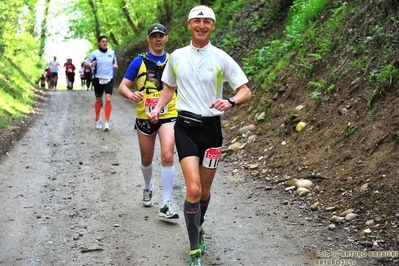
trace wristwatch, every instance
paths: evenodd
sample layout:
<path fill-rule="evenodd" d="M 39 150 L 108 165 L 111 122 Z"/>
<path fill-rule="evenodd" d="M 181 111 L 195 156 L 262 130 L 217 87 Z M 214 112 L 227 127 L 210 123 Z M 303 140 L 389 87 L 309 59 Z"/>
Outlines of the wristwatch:
<path fill-rule="evenodd" d="M 233 97 L 229 97 L 231 98 L 228 98 L 229 103 L 233 106 L 231 107 L 232 109 L 235 105 L 235 99 Z"/>

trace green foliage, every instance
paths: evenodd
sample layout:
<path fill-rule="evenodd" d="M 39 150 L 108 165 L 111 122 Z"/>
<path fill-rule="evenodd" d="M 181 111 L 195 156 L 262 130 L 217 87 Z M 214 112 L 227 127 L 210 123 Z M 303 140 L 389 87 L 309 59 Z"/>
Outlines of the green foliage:
<path fill-rule="evenodd" d="M 182 32 L 186 37 L 187 30 L 186 24 L 183 32 L 181 29 L 181 21 L 186 18 L 189 10 L 197 4 L 196 1 L 148 0 L 147 1 L 129 0 L 95 1 L 94 1 L 101 33 L 107 36 L 112 36 L 118 45 L 122 45 L 133 42 L 142 40 L 146 36 L 148 27 L 154 23 L 161 23 L 167 26 L 173 23 L 176 27 L 168 27 L 169 33 L 169 42 L 177 41 L 182 44 Z M 89 40 L 96 46 L 95 29 L 95 16 L 92 9 L 88 3 L 88 0 L 78 0 L 73 2 L 69 5 L 67 13 L 72 15 L 68 17 L 70 33 L 68 38 L 86 39 Z M 59 11 L 65 14 L 65 9 Z M 188 40 L 184 40 L 186 45 Z"/>
<path fill-rule="evenodd" d="M 294 0 L 290 7 L 282 7 L 284 1 L 274 0 L 242 0 L 234 1 L 216 0 L 209 2 L 217 16 L 217 27 L 213 34 L 214 44 L 227 52 L 231 52 L 246 43 L 237 32 L 238 27 L 244 27 L 256 36 L 249 37 L 257 43 L 244 51 L 243 68 L 253 83 L 257 83 L 253 90 L 266 90 L 283 80 L 287 70 L 295 72 L 297 81 L 307 83 L 313 92 L 309 95 L 312 99 L 318 101 L 335 89 L 334 83 L 355 72 L 363 80 L 367 80 L 373 89 L 370 104 L 377 98 L 383 88 L 398 86 L 399 75 L 398 70 L 392 62 L 397 56 L 396 36 L 392 31 L 387 30 L 387 24 L 366 16 L 365 20 L 369 23 L 366 31 L 360 33 L 341 22 L 352 17 L 363 2 L 359 0 L 346 2 L 326 0 Z M 115 41 L 111 46 L 118 45 L 123 48 L 130 43 L 143 42 L 149 25 L 156 22 L 164 23 L 168 28 L 169 36 L 167 48 L 170 52 L 189 43 L 190 35 L 186 23 L 188 11 L 201 1 L 189 0 L 150 0 L 146 1 L 130 0 L 116 0 L 104 1 L 92 0 L 100 26 L 101 34 L 112 36 Z M 0 52 L 15 62 L 15 69 L 22 68 L 26 76 L 23 80 L 35 81 L 42 70 L 38 47 L 39 39 L 35 25 L 40 25 L 34 11 L 37 0 L 11 0 L 0 6 L 0 43 Z M 88 39 L 96 46 L 94 14 L 88 0 L 73 0 L 65 3 L 67 8 L 56 8 L 46 17 L 48 21 L 52 18 L 59 17 L 68 20 L 67 29 L 60 27 L 54 34 L 62 34 L 66 38 Z M 321 77 L 317 73 L 328 64 L 327 60 L 333 58 L 347 58 L 349 54 L 351 60 L 340 65 L 331 62 L 331 74 Z M 378 56 L 379 68 L 371 71 L 369 65 L 373 49 L 377 44 L 382 49 Z M 387 23 L 397 23 L 397 13 L 393 12 L 386 17 Z M 266 8 L 261 10 L 255 9 L 245 14 L 247 5 Z M 3 82 L 12 74 L 1 71 Z M 267 37 L 256 38 L 257 34 L 267 30 Z M 264 101 L 260 100 L 258 106 L 259 110 L 263 108 Z M 128 21 L 126 9 L 132 21 Z M 3 84 L 1 89 L 10 90 Z M 278 27 L 281 22 L 285 23 L 282 28 Z M 383 0 L 378 0 L 380 5 L 384 4 Z M 342 43 L 348 44 L 342 50 Z M 60 3 L 53 1 L 52 6 Z"/>
<path fill-rule="evenodd" d="M 281 137 L 282 136 L 284 131 L 284 127 L 280 126 L 278 129 L 278 131 L 276 135 L 276 136 Z"/>
<path fill-rule="evenodd" d="M 32 107 L 35 103 L 35 96 L 32 90 L 32 84 L 21 74 L 20 70 L 10 66 L 10 61 L 4 57 L 0 57 L 0 128 L 7 126 L 10 122 L 12 118 L 21 118 L 27 115 Z M 34 81 L 38 80 L 38 76 Z"/>
<path fill-rule="evenodd" d="M 319 82 L 311 81 L 308 82 L 308 85 L 312 87 L 315 87 L 322 90 L 324 93 L 325 94 L 329 93 L 336 87 L 334 86 L 336 85 L 332 84 L 328 87 L 326 87 L 327 81 L 323 79 Z"/>
<path fill-rule="evenodd" d="M 331 17 L 328 21 L 325 27 L 325 28 L 329 34 L 331 30 L 337 31 L 338 29 L 339 31 L 343 29 L 344 27 L 345 26 L 341 23 L 340 23 L 345 16 L 347 11 L 347 5 L 344 4 L 344 5 L 338 7 L 334 9 L 332 9 L 332 13 Z M 323 30 L 323 28 L 320 29 Z"/>
<path fill-rule="evenodd" d="M 310 81 L 307 83 L 311 86 L 313 86 L 317 88 L 323 88 L 324 86 L 325 81 L 324 79 L 321 83 L 319 82 Z"/>
<path fill-rule="evenodd" d="M 286 51 L 284 44 L 279 40 L 272 40 L 267 43 L 267 45 L 258 50 L 254 51 L 251 57 L 243 58 L 244 64 L 243 68 L 247 75 L 251 76 L 260 74 L 260 78 L 265 77 L 261 73 L 265 73 L 264 70 L 277 63 L 277 61 Z M 282 67 L 280 63 L 280 69 Z"/>
<path fill-rule="evenodd" d="M 286 28 L 286 34 L 294 36 L 302 33 L 308 26 L 310 22 L 316 19 L 325 8 L 330 1 L 331 0 L 297 0 L 293 2 L 292 8 L 289 10 L 287 22 L 288 21 Z"/>
<path fill-rule="evenodd" d="M 357 129 L 355 126 L 348 126 L 347 129 L 349 135 L 351 135 L 355 133 Z"/>
<path fill-rule="evenodd" d="M 316 101 L 320 101 L 322 98 L 322 93 L 320 92 L 315 91 L 311 93 L 310 96 L 311 99 Z"/>
<path fill-rule="evenodd" d="M 397 68 L 392 65 L 385 65 L 379 72 L 375 71 L 370 72 L 369 81 L 371 83 L 376 83 L 377 87 L 382 87 L 391 85 L 393 80 L 398 80 L 399 76 L 399 72 Z"/>
<path fill-rule="evenodd" d="M 330 146 L 326 146 L 325 148 L 325 152 L 326 150 L 328 154 L 332 154 L 332 150 Z"/>
<path fill-rule="evenodd" d="M 316 57 L 314 58 L 320 59 L 323 57 L 319 54 L 309 54 L 309 56 Z"/>
<path fill-rule="evenodd" d="M 398 87 L 397 81 L 394 85 L 392 80 L 398 80 L 399 76 L 399 72 L 397 68 L 395 66 L 391 65 L 386 65 L 379 71 L 371 71 L 369 77 L 368 82 L 372 85 L 374 89 L 372 91 L 371 95 L 368 100 L 367 104 L 367 108 L 369 109 L 373 108 L 373 105 L 375 101 L 379 98 L 383 89 L 393 87 L 391 88 L 397 89 Z"/>
<path fill-rule="evenodd" d="M 7 126 L 12 119 L 18 119 L 24 117 L 30 110 L 35 103 L 35 96 L 32 89 L 33 85 L 38 83 L 38 79 L 44 69 L 37 69 L 40 65 L 38 37 L 36 35 L 34 10 L 36 1 L 27 1 L 11 0 L 6 3 L 0 5 L 0 22 L 2 26 L 0 28 L 0 51 L 2 55 L 0 58 L 0 128 Z"/>
<path fill-rule="evenodd" d="M 253 76 L 255 81 L 265 79 L 265 84 L 273 84 L 280 71 L 284 69 L 287 65 L 291 56 L 295 55 L 300 62 L 297 66 L 291 64 L 291 67 L 297 69 L 298 66 L 304 70 L 303 74 L 298 73 L 298 77 L 302 78 L 312 76 L 314 72 L 314 65 L 301 55 L 301 51 L 303 43 L 302 33 L 300 32 L 313 27 L 309 27 L 309 23 L 321 13 L 330 0 L 318 0 L 310 1 L 296 0 L 288 13 L 286 32 L 286 38 L 282 39 L 268 41 L 265 46 L 253 52 L 251 56 L 243 59 L 244 65 L 244 70 L 248 76 Z M 328 40 L 328 38 L 324 38 L 320 44 L 319 53 L 310 53 L 309 56 L 317 59 L 321 59 L 323 54 L 330 51 L 331 44 Z M 308 31 L 313 33 L 313 29 Z"/>
<path fill-rule="evenodd" d="M 270 19 L 271 19 L 271 14 L 269 15 L 265 14 L 261 14 L 257 11 L 256 11 L 252 13 L 253 19 L 253 21 L 248 21 L 247 26 L 252 32 L 257 32 L 258 30 L 262 30 L 264 26 L 268 24 Z"/>
<path fill-rule="evenodd" d="M 186 45 L 188 45 L 190 38 L 190 34 L 188 30 L 187 31 L 187 26 L 185 23 L 184 25 L 178 26 L 173 27 L 173 28 L 168 34 L 168 45 L 167 43 L 168 49 L 169 50 L 173 50 L 173 48 L 171 49 L 169 49 L 170 47 L 182 47 Z M 173 46 L 170 45 L 172 44 Z"/>

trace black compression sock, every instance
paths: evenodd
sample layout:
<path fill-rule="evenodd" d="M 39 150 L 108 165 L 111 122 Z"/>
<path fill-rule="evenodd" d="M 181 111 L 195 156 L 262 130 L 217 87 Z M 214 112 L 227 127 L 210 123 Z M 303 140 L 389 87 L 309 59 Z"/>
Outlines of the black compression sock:
<path fill-rule="evenodd" d="M 200 221 L 200 225 L 202 225 L 204 221 L 205 214 L 207 210 L 207 208 L 209 204 L 211 196 L 209 196 L 209 198 L 207 200 L 203 201 L 201 199 L 200 204 L 201 216 Z"/>
<path fill-rule="evenodd" d="M 200 204 L 199 202 L 195 203 L 191 203 L 186 200 L 185 199 L 184 206 L 184 212 L 188 233 L 190 244 L 190 250 L 198 249 L 200 245 L 199 242 L 199 234 L 200 212 Z"/>

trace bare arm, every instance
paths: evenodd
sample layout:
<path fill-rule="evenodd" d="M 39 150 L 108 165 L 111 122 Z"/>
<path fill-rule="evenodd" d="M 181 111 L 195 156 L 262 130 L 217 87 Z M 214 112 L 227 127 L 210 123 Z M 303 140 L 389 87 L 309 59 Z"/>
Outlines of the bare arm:
<path fill-rule="evenodd" d="M 115 59 L 113 65 L 114 70 L 115 69 L 118 69 L 118 66 L 116 58 Z"/>
<path fill-rule="evenodd" d="M 170 101 L 173 97 L 174 94 L 177 87 L 172 87 L 168 85 L 165 85 L 160 95 L 158 102 L 156 106 L 152 112 L 148 114 L 149 121 L 155 123 L 156 123 L 159 117 L 160 112 Z"/>
<path fill-rule="evenodd" d="M 97 62 L 97 60 L 92 60 L 92 55 L 91 55 L 85 60 L 91 61 L 90 63 L 84 62 L 84 66 L 86 69 L 90 69 L 95 66 L 96 66 Z"/>
<path fill-rule="evenodd" d="M 244 84 L 239 87 L 238 87 L 236 91 L 237 91 L 233 98 L 234 98 L 235 102 L 237 105 L 245 103 L 249 101 L 252 96 L 252 94 L 246 84 Z M 214 108 L 220 111 L 224 111 L 229 109 L 232 108 L 232 104 L 226 99 L 217 99 L 208 107 L 213 108 Z"/>
<path fill-rule="evenodd" d="M 125 78 L 124 78 L 120 84 L 118 90 L 119 94 L 128 99 L 138 102 L 142 101 L 144 97 L 143 93 L 139 91 L 132 92 L 130 89 L 130 88 L 133 84 L 133 82 Z"/>
<path fill-rule="evenodd" d="M 85 67 L 83 68 L 90 69 L 91 69 L 91 65 L 92 64 L 88 63 L 85 62 L 83 66 Z"/>
<path fill-rule="evenodd" d="M 242 104 L 247 102 L 251 99 L 252 95 L 251 91 L 249 89 L 245 83 L 235 90 L 237 91 L 237 92 L 235 96 L 233 97 L 235 100 L 236 104 Z"/>

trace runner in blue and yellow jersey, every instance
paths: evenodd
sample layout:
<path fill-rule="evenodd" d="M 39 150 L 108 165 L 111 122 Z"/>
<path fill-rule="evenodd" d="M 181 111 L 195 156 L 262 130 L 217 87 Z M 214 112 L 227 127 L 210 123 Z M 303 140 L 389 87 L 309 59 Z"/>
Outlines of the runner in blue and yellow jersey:
<path fill-rule="evenodd" d="M 164 85 L 161 79 L 164 68 L 169 58 L 169 54 L 163 50 L 168 39 L 166 28 L 160 24 L 153 24 L 148 30 L 148 34 L 146 38 L 149 46 L 149 51 L 139 55 L 131 62 L 121 83 L 118 90 L 121 95 L 137 103 L 137 108 L 135 126 L 138 136 L 139 145 L 141 153 L 141 168 L 144 179 L 142 205 L 145 207 L 151 207 L 154 203 L 153 198 L 154 187 L 152 182 L 154 147 L 157 134 L 159 135 L 161 150 L 161 160 L 162 164 L 161 173 L 161 177 L 163 197 L 163 202 L 159 214 L 162 217 L 169 219 L 179 218 L 178 214 L 174 211 L 170 198 L 172 191 L 175 173 L 175 169 L 173 164 L 174 150 L 174 124 L 176 120 L 177 114 L 175 107 L 176 93 L 173 95 L 172 99 L 161 111 L 158 122 L 154 124 L 148 121 L 148 114 L 151 113 L 157 102 Z M 131 89 L 134 84 L 136 88 L 133 92 Z"/>

